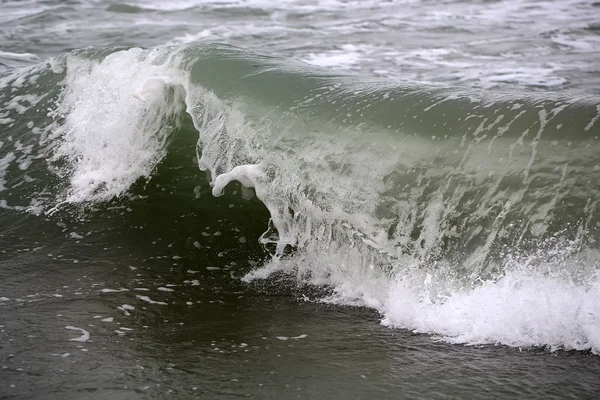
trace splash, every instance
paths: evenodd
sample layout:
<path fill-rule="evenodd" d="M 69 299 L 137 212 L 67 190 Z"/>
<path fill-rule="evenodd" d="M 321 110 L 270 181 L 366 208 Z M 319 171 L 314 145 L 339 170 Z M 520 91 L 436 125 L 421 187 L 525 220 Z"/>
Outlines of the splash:
<path fill-rule="evenodd" d="M 170 71 L 169 62 L 160 51 L 146 52 L 139 49 L 133 49 L 111 54 L 100 60 L 91 60 L 76 54 L 68 55 L 64 63 L 66 69 L 64 88 L 54 115 L 61 122 L 54 127 L 48 141 L 53 148 L 53 156 L 50 161 L 56 168 L 58 174 L 69 181 L 69 189 L 63 201 L 69 203 L 79 203 L 87 201 L 104 201 L 122 195 L 140 178 L 148 179 L 167 151 L 169 139 L 178 129 L 183 106 L 183 91 L 176 79 L 164 78 L 164 75 L 177 76 Z"/>

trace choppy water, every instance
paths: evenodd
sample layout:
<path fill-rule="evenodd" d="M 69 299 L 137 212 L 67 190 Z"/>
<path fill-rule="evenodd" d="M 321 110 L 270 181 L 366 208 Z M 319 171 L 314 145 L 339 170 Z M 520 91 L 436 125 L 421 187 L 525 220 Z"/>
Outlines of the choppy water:
<path fill-rule="evenodd" d="M 416 398 L 594 397 L 600 364 L 600 283 L 599 277 L 600 125 L 598 4 L 584 1 L 419 2 L 259 1 L 95 2 L 7 2 L 0 4 L 0 395 L 10 398 L 188 398 Z"/>

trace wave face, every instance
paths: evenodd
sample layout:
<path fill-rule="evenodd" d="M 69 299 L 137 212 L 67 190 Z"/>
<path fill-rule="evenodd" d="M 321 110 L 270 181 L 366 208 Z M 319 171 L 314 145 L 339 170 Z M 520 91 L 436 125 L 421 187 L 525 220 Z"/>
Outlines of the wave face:
<path fill-rule="evenodd" d="M 381 313 L 385 325 L 431 334 L 453 343 L 539 346 L 600 352 L 599 206 L 600 196 L 600 97 L 571 97 L 546 94 L 526 95 L 500 94 L 362 80 L 224 45 L 147 49 L 82 49 L 0 78 L 0 206 L 6 209 L 53 216 L 89 206 L 98 207 L 131 192 L 138 182 L 148 182 L 167 153 L 193 135 L 197 136 L 196 152 L 199 169 L 209 171 L 213 196 L 219 196 L 230 182 L 237 181 L 252 191 L 271 213 L 268 230 L 258 239 L 272 255 L 267 262 L 244 277 L 247 282 L 277 273 L 290 275 L 300 282 L 330 287 L 324 301 L 373 307 Z"/>

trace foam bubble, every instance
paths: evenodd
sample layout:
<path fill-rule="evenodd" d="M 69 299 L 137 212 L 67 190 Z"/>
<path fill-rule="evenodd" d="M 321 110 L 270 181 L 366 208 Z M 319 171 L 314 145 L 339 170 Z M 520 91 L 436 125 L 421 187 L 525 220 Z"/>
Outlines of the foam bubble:
<path fill-rule="evenodd" d="M 100 292 L 105 293 L 116 293 L 129 291 L 129 290 L 125 288 L 115 289 L 108 288 L 104 288 L 100 290 Z"/>
<path fill-rule="evenodd" d="M 90 338 L 90 334 L 88 331 L 81 328 L 76 327 L 72 326 L 66 326 L 65 329 L 72 330 L 80 331 L 82 336 L 75 338 L 68 339 L 71 341 L 83 342 L 87 342 Z"/>
<path fill-rule="evenodd" d="M 148 303 L 153 304 L 163 305 L 167 305 L 167 303 L 159 301 L 155 301 L 151 299 L 148 296 L 136 295 L 137 298 Z"/>

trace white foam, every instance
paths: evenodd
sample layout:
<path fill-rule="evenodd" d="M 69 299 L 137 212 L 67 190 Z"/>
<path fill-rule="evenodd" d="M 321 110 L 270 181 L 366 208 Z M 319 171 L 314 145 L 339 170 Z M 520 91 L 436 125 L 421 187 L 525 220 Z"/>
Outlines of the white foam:
<path fill-rule="evenodd" d="M 239 182 L 247 188 L 252 188 L 256 189 L 257 182 L 263 174 L 263 173 L 259 165 L 241 165 L 234 168 L 229 172 L 221 174 L 216 178 L 213 187 L 212 192 L 214 196 L 218 196 L 222 195 L 224 188 L 231 182 L 235 180 Z M 260 192 L 262 196 L 264 192 Z"/>
<path fill-rule="evenodd" d="M 7 110 L 15 110 L 19 114 L 23 114 L 32 107 L 38 104 L 46 95 L 26 94 L 28 95 L 20 95 L 12 97 L 10 101 L 6 103 L 5 108 Z"/>
<path fill-rule="evenodd" d="M 454 343 L 477 344 L 502 344 L 517 347 L 548 346 L 552 349 L 590 350 L 600 354 L 600 281 L 596 280 L 589 286 L 572 283 L 567 280 L 530 272 L 513 271 L 496 282 L 487 282 L 473 289 L 451 292 L 443 298 L 430 299 L 423 288 L 418 289 L 399 280 L 393 283 L 381 308 L 384 315 L 383 323 L 389 326 L 405 328 L 424 333 L 432 333 L 444 340 Z"/>
<path fill-rule="evenodd" d="M 203 4 L 203 0 L 181 0 L 165 2 L 153 0 L 149 1 L 132 0 L 124 3 L 125 4 L 141 7 L 148 10 L 175 11 L 187 10 L 196 6 Z"/>
<path fill-rule="evenodd" d="M 290 339 L 295 340 L 303 339 L 307 337 L 309 335 L 305 334 L 301 334 L 297 336 L 287 337 L 289 336 L 276 336 L 276 339 L 283 341 L 286 341 Z"/>
<path fill-rule="evenodd" d="M 121 310 L 121 312 L 122 310 L 125 316 L 129 316 L 131 315 L 128 310 L 122 307 L 123 306 L 118 306 L 117 309 Z"/>
<path fill-rule="evenodd" d="M 589 131 L 594 125 L 598 120 L 600 117 L 600 105 L 597 105 L 596 108 L 597 113 L 596 114 L 590 121 L 586 126 L 584 129 L 585 131 Z"/>
<path fill-rule="evenodd" d="M 0 51 L 0 58 L 5 58 L 17 60 L 22 61 L 35 62 L 39 62 L 40 58 L 36 55 L 31 53 L 19 53 L 3 51 Z"/>
<path fill-rule="evenodd" d="M 323 67 L 334 67 L 342 69 L 351 69 L 362 61 L 365 56 L 364 52 L 359 50 L 354 46 L 345 46 L 344 48 L 331 50 L 327 52 L 317 53 L 309 53 L 301 60 L 307 63 Z"/>
<path fill-rule="evenodd" d="M 167 303 L 158 301 L 155 301 L 149 298 L 148 296 L 136 295 L 137 298 L 148 303 L 153 304 L 163 305 L 167 305 Z"/>
<path fill-rule="evenodd" d="M 591 52 L 597 52 L 600 48 L 600 39 L 596 36 L 589 36 L 585 38 L 577 37 L 571 37 L 568 35 L 560 34 L 552 37 L 552 42 L 565 46 L 569 47 L 576 52 L 580 52 L 584 53 Z"/>
<path fill-rule="evenodd" d="M 82 335 L 80 337 L 76 338 L 68 339 L 71 341 L 83 342 L 87 342 L 90 338 L 90 334 L 88 331 L 81 328 L 76 327 L 72 326 L 66 326 L 65 328 L 69 330 L 73 330 L 80 331 Z"/>
<path fill-rule="evenodd" d="M 10 163 L 16 159 L 16 157 L 13 152 L 8 152 L 4 157 L 0 159 L 0 192 L 6 189 L 5 184 L 6 184 L 5 175 L 7 170 L 10 165 Z"/>
<path fill-rule="evenodd" d="M 63 201 L 71 203 L 106 200 L 122 194 L 140 177 L 149 177 L 157 164 L 165 156 L 167 140 L 179 122 L 178 115 L 183 111 L 182 90 L 167 76 L 171 70 L 166 61 L 158 62 L 160 51 L 143 51 L 138 48 L 111 54 L 100 62 L 82 59 L 75 56 L 68 56 L 66 63 L 65 87 L 56 114 L 64 116 L 64 123 L 56 128 L 50 138 L 54 153 L 53 160 L 58 162 L 58 169 L 71 183 Z"/>
<path fill-rule="evenodd" d="M 130 290 L 125 288 L 115 289 L 108 288 L 104 288 L 100 290 L 100 292 L 105 293 L 113 293 L 126 292 Z"/>

